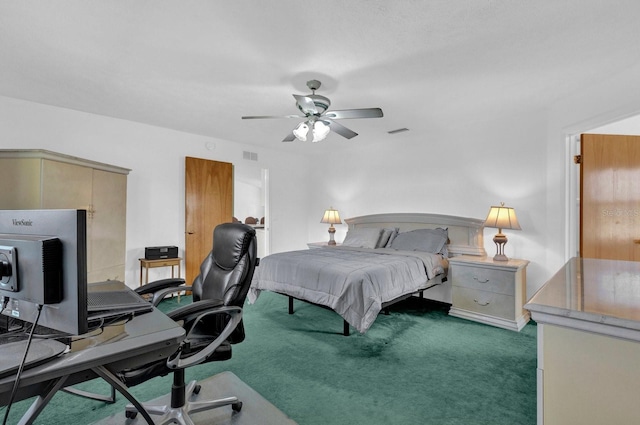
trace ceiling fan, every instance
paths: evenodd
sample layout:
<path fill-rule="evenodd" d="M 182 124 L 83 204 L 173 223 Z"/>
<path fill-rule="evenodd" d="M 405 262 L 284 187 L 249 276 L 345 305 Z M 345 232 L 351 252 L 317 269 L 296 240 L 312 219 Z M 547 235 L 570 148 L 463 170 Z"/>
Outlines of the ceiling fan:
<path fill-rule="evenodd" d="M 302 122 L 288 135 L 281 141 L 286 142 L 290 142 L 296 139 L 303 141 L 307 141 L 310 135 L 312 143 L 324 140 L 331 130 L 348 139 L 351 139 L 359 134 L 335 121 L 339 119 L 372 118 L 378 118 L 383 116 L 383 111 L 379 108 L 370 108 L 337 110 L 327 111 L 331 103 L 328 98 L 320 95 L 316 95 L 315 91 L 321 86 L 321 82 L 317 80 L 310 80 L 306 84 L 313 93 L 305 96 L 293 94 L 298 108 L 304 115 L 264 116 L 243 116 L 242 119 L 261 119 L 284 118 L 307 118 Z"/>

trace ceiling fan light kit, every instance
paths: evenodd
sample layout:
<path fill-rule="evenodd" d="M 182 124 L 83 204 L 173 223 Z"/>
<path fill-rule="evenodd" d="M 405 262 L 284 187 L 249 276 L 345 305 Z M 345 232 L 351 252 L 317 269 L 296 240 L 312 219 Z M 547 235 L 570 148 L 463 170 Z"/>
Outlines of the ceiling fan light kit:
<path fill-rule="evenodd" d="M 304 115 L 268 116 L 243 116 L 242 119 L 299 118 L 307 118 L 302 122 L 288 135 L 283 140 L 283 142 L 290 142 L 296 139 L 304 142 L 308 140 L 308 135 L 311 130 L 312 136 L 311 142 L 317 142 L 325 139 L 332 130 L 345 138 L 350 139 L 358 135 L 357 133 L 333 120 L 342 119 L 373 118 L 378 118 L 383 116 L 383 111 L 379 108 L 350 109 L 342 110 L 327 111 L 332 102 L 326 97 L 314 93 L 321 86 L 321 82 L 317 80 L 309 80 L 306 85 L 313 93 L 305 96 L 293 94 L 298 108 Z"/>
<path fill-rule="evenodd" d="M 330 127 L 321 121 L 316 121 L 312 124 L 310 120 L 299 124 L 293 131 L 293 135 L 299 140 L 305 142 L 308 138 L 308 133 L 311 128 L 312 136 L 313 134 L 312 142 L 318 142 L 324 140 L 330 132 Z"/>
<path fill-rule="evenodd" d="M 301 122 L 293 131 L 294 136 L 299 140 L 303 142 L 307 140 L 307 136 L 309 129 L 309 127 L 306 122 Z"/>

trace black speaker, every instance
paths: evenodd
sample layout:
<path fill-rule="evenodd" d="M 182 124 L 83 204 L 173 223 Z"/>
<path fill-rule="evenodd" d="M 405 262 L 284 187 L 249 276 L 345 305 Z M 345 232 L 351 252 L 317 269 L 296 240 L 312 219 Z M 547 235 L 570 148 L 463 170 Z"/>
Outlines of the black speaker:
<path fill-rule="evenodd" d="M 145 259 L 150 260 L 161 259 L 174 258 L 178 258 L 178 247 L 174 246 L 155 246 L 153 247 L 145 247 Z"/>

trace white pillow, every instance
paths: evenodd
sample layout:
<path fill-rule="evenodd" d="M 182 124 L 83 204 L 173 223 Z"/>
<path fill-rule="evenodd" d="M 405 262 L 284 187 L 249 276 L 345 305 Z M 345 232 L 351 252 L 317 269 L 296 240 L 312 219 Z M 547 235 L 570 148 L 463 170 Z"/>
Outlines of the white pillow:
<path fill-rule="evenodd" d="M 380 236 L 382 229 L 378 228 L 356 228 L 348 230 L 348 231 L 342 245 L 347 247 L 370 248 L 372 249 L 375 248 Z"/>

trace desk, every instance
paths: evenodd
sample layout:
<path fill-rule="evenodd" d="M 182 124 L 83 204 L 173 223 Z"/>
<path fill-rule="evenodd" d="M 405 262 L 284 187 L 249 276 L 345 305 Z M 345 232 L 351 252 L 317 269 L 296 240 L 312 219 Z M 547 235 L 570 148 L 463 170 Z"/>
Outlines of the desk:
<path fill-rule="evenodd" d="M 146 269 L 145 279 L 144 283 L 148 283 L 148 273 L 150 268 L 167 267 L 171 267 L 171 277 L 174 278 L 174 267 L 177 266 L 178 270 L 177 276 L 180 277 L 181 273 L 181 262 L 182 258 L 178 257 L 177 258 L 155 259 L 153 260 L 142 258 L 139 259 L 140 263 L 140 285 L 144 284 L 143 283 L 143 269 Z"/>
<path fill-rule="evenodd" d="M 175 351 L 185 335 L 184 329 L 155 308 L 150 312 L 136 316 L 128 322 L 105 328 L 103 332 L 71 343 L 70 351 L 42 365 L 24 370 L 22 374 L 19 387 L 14 402 L 36 396 L 38 397 L 22 419 L 21 424 L 31 424 L 57 391 L 65 387 L 96 378 L 102 377 L 120 392 L 134 405 L 139 404 L 115 376 L 113 372 L 147 363 L 160 357 L 166 357 Z M 0 405 L 7 405 L 15 379 L 14 375 L 0 380 Z M 125 285 L 119 282 L 111 281 L 109 289 Z"/>

